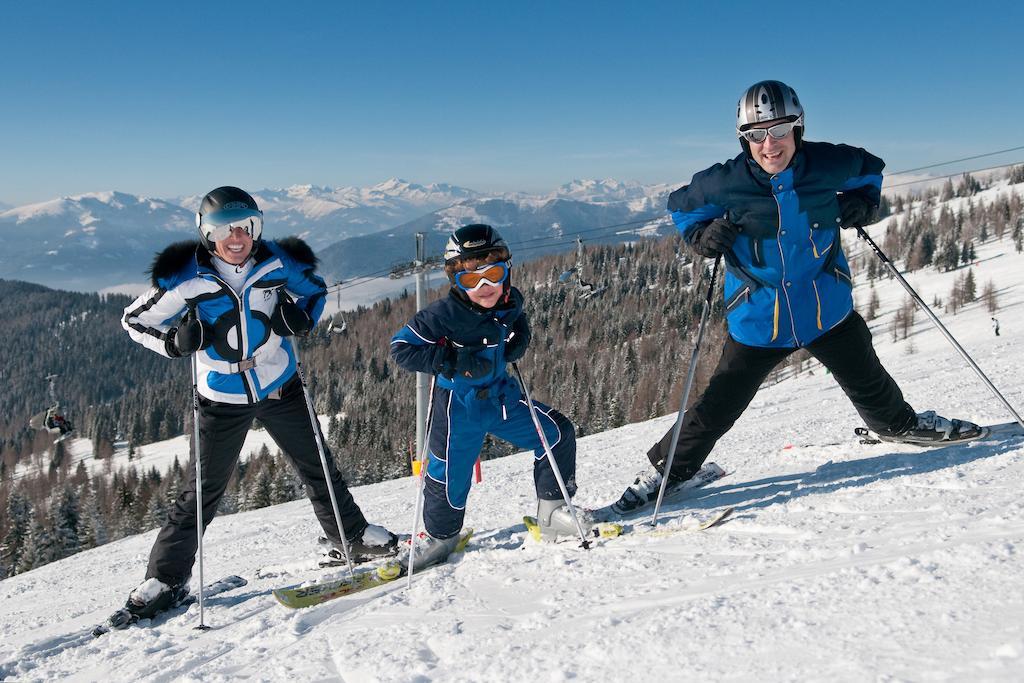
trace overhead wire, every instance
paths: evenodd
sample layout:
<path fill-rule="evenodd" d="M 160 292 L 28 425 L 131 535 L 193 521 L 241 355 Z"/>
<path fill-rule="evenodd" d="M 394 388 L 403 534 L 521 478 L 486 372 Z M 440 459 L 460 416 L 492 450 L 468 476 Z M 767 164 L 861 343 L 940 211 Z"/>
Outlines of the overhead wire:
<path fill-rule="evenodd" d="M 547 249 L 576 243 L 575 239 L 569 240 L 563 239 L 570 236 L 593 235 L 600 233 L 613 234 L 617 231 L 647 224 L 668 221 L 670 216 L 664 213 L 659 213 L 639 217 L 633 220 L 615 224 L 593 227 L 547 236 L 536 237 L 523 240 L 508 240 L 516 247 L 517 253 Z M 1023 145 L 893 172 L 890 176 L 895 176 L 1006 153 L 1024 150 Z M 971 173 L 977 173 L 1020 165 L 1024 160 L 977 169 L 964 170 L 949 174 L 924 178 L 887 185 L 882 188 L 889 189 L 939 180 Z M 329 287 L 328 292 L 333 293 L 362 284 L 361 280 L 371 279 L 379 275 L 392 272 L 392 267 L 358 275 Z M 540 243 L 535 246 L 528 246 L 535 243 Z"/>

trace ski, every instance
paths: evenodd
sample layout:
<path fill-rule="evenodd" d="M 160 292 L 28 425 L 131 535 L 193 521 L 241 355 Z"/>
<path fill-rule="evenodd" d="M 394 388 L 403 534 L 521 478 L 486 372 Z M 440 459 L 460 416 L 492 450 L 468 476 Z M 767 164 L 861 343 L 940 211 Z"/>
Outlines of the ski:
<path fill-rule="evenodd" d="M 338 598 L 350 595 L 388 584 L 406 575 L 406 569 L 396 560 L 391 560 L 373 570 L 369 570 L 358 573 L 354 578 L 348 577 L 336 580 L 273 590 L 274 597 L 285 607 L 296 609 L 314 606 Z M 452 554 L 464 552 L 474 531 L 470 528 L 464 528 L 460 534 L 459 541 Z M 432 566 L 424 567 L 422 571 L 429 570 Z"/>
<path fill-rule="evenodd" d="M 861 445 L 875 445 L 884 443 L 905 444 L 931 448 L 948 446 L 975 441 L 981 441 L 995 439 L 1008 439 L 1024 437 L 1024 429 L 1016 421 L 991 425 L 981 425 L 981 433 L 970 438 L 924 442 L 920 441 L 917 442 L 897 439 L 886 439 L 866 427 L 861 426 L 853 429 Z"/>
<path fill-rule="evenodd" d="M 99 637 L 112 630 L 124 629 L 140 621 L 139 617 L 131 612 L 126 608 L 121 608 L 116 611 L 102 623 L 95 627 L 91 632 L 94 637 Z M 214 596 L 247 585 L 247 580 L 237 575 L 231 575 L 209 584 L 204 589 L 204 598 Z M 181 602 L 165 611 L 157 614 L 154 618 L 159 618 L 165 615 L 171 616 L 171 612 L 184 612 L 181 608 L 185 608 L 199 601 L 197 592 L 192 592 L 184 598 Z"/>
<path fill-rule="evenodd" d="M 614 539 L 626 534 L 635 535 L 667 535 L 683 531 L 703 531 L 722 523 L 735 511 L 735 507 L 727 507 L 701 520 L 697 524 L 678 528 L 659 528 L 645 529 L 637 525 L 626 526 L 616 522 L 601 522 L 594 525 L 591 530 L 591 535 L 596 538 L 609 539 Z M 531 516 L 525 516 L 523 520 L 532 538 L 537 541 L 542 541 L 542 531 L 535 518 Z M 565 541 L 575 537 L 565 536 Z"/>
<path fill-rule="evenodd" d="M 676 502 L 691 494 L 694 490 L 705 486 L 725 477 L 730 474 L 715 463 L 707 462 L 692 477 L 681 484 L 673 490 L 666 492 L 664 502 Z M 647 504 L 624 513 L 617 512 L 611 504 L 593 511 L 592 516 L 598 522 L 613 522 L 631 519 L 648 513 L 654 500 Z"/>

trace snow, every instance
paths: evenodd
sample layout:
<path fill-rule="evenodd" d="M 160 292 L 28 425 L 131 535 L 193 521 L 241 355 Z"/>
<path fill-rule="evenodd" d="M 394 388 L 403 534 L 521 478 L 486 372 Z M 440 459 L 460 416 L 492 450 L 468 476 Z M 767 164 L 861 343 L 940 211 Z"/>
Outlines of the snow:
<path fill-rule="evenodd" d="M 103 472 L 111 472 L 134 466 L 138 472 L 145 472 L 154 468 L 163 474 L 171 466 L 176 458 L 184 468 L 189 463 L 189 435 L 181 435 L 164 441 L 138 446 L 133 457 L 129 460 L 127 448 L 119 450 L 109 458 L 95 460 L 92 440 L 87 438 L 68 438 L 64 440 L 65 457 L 69 458 L 69 469 L 73 472 L 80 463 L 84 463 L 90 476 Z M 273 454 L 279 449 L 269 433 L 262 429 L 251 429 L 247 434 L 241 450 L 241 456 L 244 461 L 250 454 L 259 452 L 264 445 Z M 48 471 L 52 456 L 50 450 L 33 456 L 31 462 L 18 464 L 12 474 L 15 479 Z M 326 432 L 329 424 L 329 416 L 319 416 L 322 429 Z M 191 409 L 185 405 L 184 410 Z"/>
<path fill-rule="evenodd" d="M 198 607 L 148 628 L 134 627 L 95 639 L 81 635 L 112 612 L 142 580 L 155 529 L 0 582 L 0 678 L 29 681 L 82 680 L 606 681 L 611 680 L 1021 680 L 1024 676 L 1024 457 L 1024 441 L 994 439 L 927 450 L 889 444 L 861 446 L 851 432 L 860 420 L 830 376 L 812 365 L 812 371 L 765 387 L 710 457 L 731 474 L 685 500 L 665 506 L 657 532 L 636 521 L 631 533 L 585 552 L 572 541 L 551 545 L 528 544 L 520 516 L 534 513 L 530 453 L 484 463 L 483 480 L 470 495 L 466 523 L 478 531 L 468 552 L 446 565 L 423 572 L 407 590 L 404 581 L 303 611 L 283 609 L 269 594 L 276 587 L 344 576 L 344 569 L 314 570 L 318 528 L 307 500 L 219 518 L 205 535 L 205 579 L 240 573 L 250 584 L 206 601 L 205 621 L 213 630 L 197 632 Z M 889 331 L 895 310 L 906 297 L 894 280 L 875 282 L 885 314 L 871 323 L 879 356 L 915 408 L 986 423 L 1006 423 L 1011 417 L 921 313 L 909 339 L 893 342 Z M 1017 313 L 1024 302 L 1023 258 L 1008 239 L 979 246 L 975 275 L 980 287 L 991 278 L 999 287 L 1002 336 L 994 337 L 983 303 L 970 304 L 956 316 L 935 312 L 1015 407 L 1024 405 L 1021 365 L 1024 335 Z M 578 504 L 596 507 L 614 500 L 645 462 L 643 453 L 674 421 L 668 416 L 579 439 Z M 353 489 L 369 520 L 404 533 L 411 527 L 415 481 L 406 478 Z M 925 301 L 946 297 L 957 274 L 926 271 L 907 275 Z M 737 508 L 730 520 L 706 532 L 687 531 L 696 521 L 728 505 Z M 864 301 L 869 286 L 859 283 L 855 295 Z M 848 237 L 848 252 L 864 249 Z"/>

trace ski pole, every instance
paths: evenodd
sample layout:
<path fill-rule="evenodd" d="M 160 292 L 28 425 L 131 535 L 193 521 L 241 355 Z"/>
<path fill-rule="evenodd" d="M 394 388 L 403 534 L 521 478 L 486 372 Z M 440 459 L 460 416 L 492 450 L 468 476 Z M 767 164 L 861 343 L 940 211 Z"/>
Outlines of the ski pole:
<path fill-rule="evenodd" d="M 583 529 L 569 495 L 551 448 L 536 413 L 536 409 L 517 363 L 513 362 L 512 366 L 525 396 L 532 420 L 564 499 L 579 533 L 582 547 L 589 550 L 591 546 Z"/>
<path fill-rule="evenodd" d="M 409 563 L 407 573 L 407 588 L 411 588 L 414 569 L 415 553 L 415 543 L 418 532 L 419 521 L 423 506 L 423 494 L 424 490 L 433 410 L 434 404 L 434 393 L 436 376 L 431 376 L 429 397 L 423 445 L 419 460 L 419 471 L 414 510 L 414 518 L 410 543 Z"/>
<path fill-rule="evenodd" d="M 350 555 L 347 539 L 334 489 L 334 485 L 324 447 L 320 428 L 307 386 L 305 375 L 298 348 L 298 343 L 293 336 L 291 344 L 295 359 L 297 372 L 305 401 L 316 445 L 318 450 L 333 511 L 350 577 L 355 580 L 354 567 Z"/>
<path fill-rule="evenodd" d="M 719 255 L 715 260 L 706 296 L 703 305 L 697 336 L 691 358 L 680 406 L 674 426 L 670 447 L 663 469 L 661 485 L 651 521 L 651 526 L 656 526 L 658 516 L 671 474 L 671 470 L 679 437 L 688 399 L 696 373 L 698 359 L 709 316 L 713 294 L 722 257 Z"/>
<path fill-rule="evenodd" d="M 967 352 L 956 340 L 923 300 L 904 278 L 892 262 L 861 226 L 856 226 L 858 236 L 865 241 L 891 273 L 905 289 L 920 309 L 924 311 L 931 321 L 964 359 L 993 394 L 1008 410 L 1018 424 L 1024 427 L 1024 421 L 1003 395 L 999 391 Z"/>
<path fill-rule="evenodd" d="M 199 412 L 198 373 L 196 351 L 191 356 L 193 419 L 193 441 L 195 458 L 196 478 L 196 504 L 198 552 L 198 567 L 199 579 L 198 592 L 199 618 L 200 622 L 196 629 L 203 631 L 210 629 L 204 623 L 204 579 L 203 556 L 203 534 L 204 530 L 203 517 L 202 476 L 199 419 Z M 195 307 L 191 306 L 189 311 L 195 316 Z"/>

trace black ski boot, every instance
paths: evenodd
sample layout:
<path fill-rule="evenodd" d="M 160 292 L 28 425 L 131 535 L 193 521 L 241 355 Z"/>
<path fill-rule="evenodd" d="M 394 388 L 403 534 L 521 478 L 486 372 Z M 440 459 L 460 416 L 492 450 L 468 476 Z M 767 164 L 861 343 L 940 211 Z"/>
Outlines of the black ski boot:
<path fill-rule="evenodd" d="M 395 555 L 398 551 L 399 537 L 382 526 L 369 524 L 355 537 L 348 540 L 348 547 L 353 564 L 357 564 L 384 557 Z M 331 547 L 323 554 L 319 563 L 320 567 L 342 566 L 347 564 L 343 550 L 334 546 L 327 538 L 321 538 L 320 543 Z"/>
<path fill-rule="evenodd" d="M 923 446 L 941 446 L 955 442 L 968 441 L 984 437 L 989 433 L 987 429 L 969 421 L 957 419 L 948 419 L 936 414 L 934 410 L 917 414 L 910 424 L 898 430 L 885 430 L 878 433 L 878 438 L 884 441 L 898 443 L 906 443 Z"/>
<path fill-rule="evenodd" d="M 134 620 L 151 618 L 156 614 L 178 606 L 189 594 L 189 579 L 187 578 L 183 581 L 171 586 L 155 578 L 149 578 L 131 592 L 125 606 L 126 610 L 134 616 Z"/>
<path fill-rule="evenodd" d="M 625 515 L 638 511 L 656 501 L 662 482 L 662 474 L 652 465 L 637 474 L 636 479 L 624 492 L 618 501 L 610 506 L 611 512 L 617 515 Z M 691 477 L 686 479 L 670 476 L 665 495 L 667 499 L 686 489 L 702 486 L 726 475 L 725 471 L 715 463 L 707 462 Z"/>

